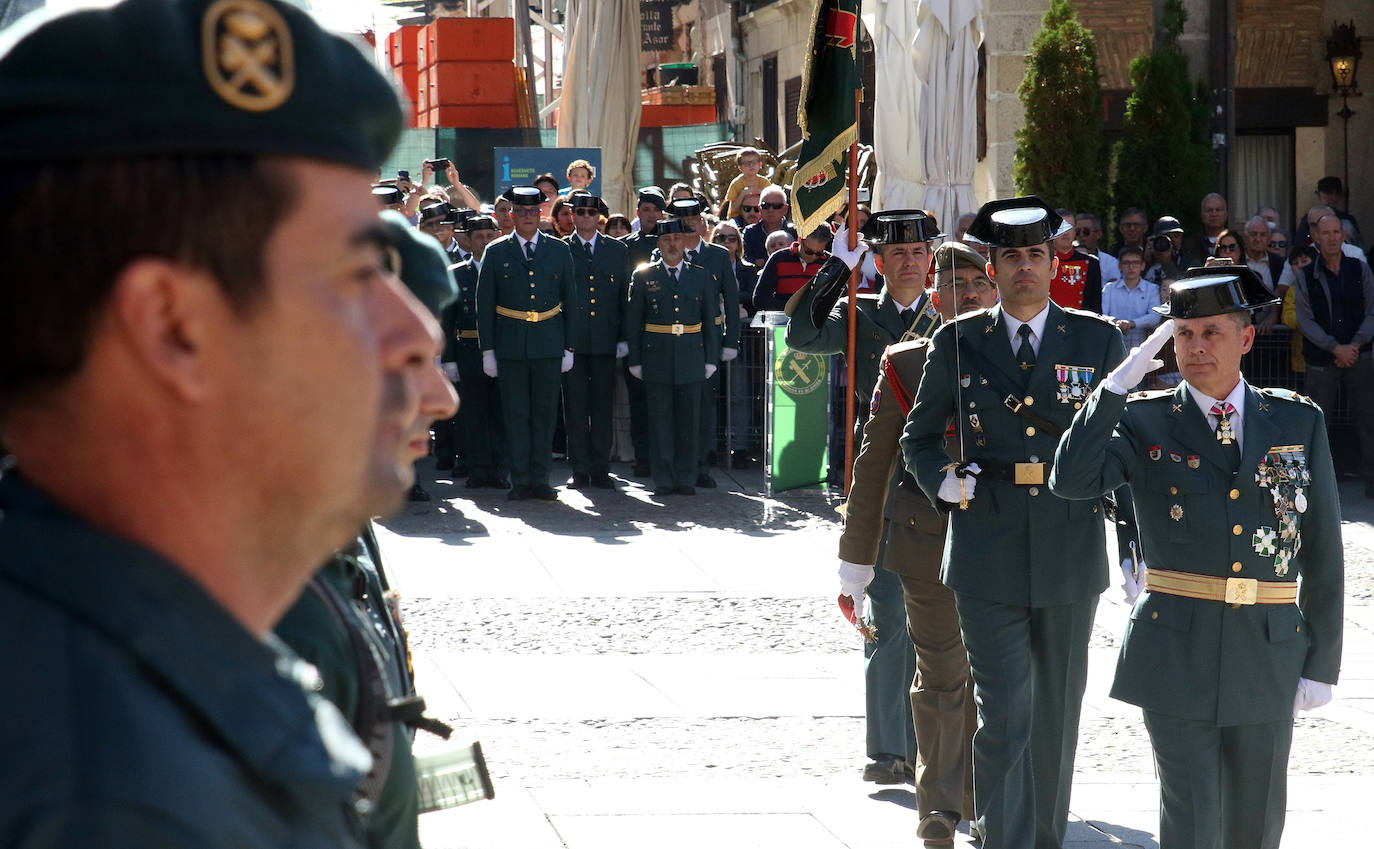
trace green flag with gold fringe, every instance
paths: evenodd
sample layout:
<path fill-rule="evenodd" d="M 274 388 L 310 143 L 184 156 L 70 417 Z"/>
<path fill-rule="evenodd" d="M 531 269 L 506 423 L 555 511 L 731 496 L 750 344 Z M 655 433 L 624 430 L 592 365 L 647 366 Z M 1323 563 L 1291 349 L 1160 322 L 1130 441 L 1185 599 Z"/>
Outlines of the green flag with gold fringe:
<path fill-rule="evenodd" d="M 849 148 L 857 139 L 856 92 L 861 85 L 858 51 L 860 0 L 817 0 L 812 21 L 812 45 L 804 68 L 798 115 L 803 138 L 792 186 L 792 206 L 798 234 L 804 238 L 844 204 Z"/>

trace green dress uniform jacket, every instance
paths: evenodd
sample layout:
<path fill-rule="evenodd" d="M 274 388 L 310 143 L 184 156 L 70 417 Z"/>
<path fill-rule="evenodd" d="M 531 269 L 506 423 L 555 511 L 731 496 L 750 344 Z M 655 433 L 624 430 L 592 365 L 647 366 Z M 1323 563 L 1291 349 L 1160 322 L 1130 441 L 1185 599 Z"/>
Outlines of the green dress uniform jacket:
<path fill-rule="evenodd" d="M 702 268 L 684 262 L 679 279 L 674 284 L 663 262 L 658 262 L 638 267 L 633 274 L 626 314 L 627 340 L 629 348 L 627 364 L 643 366 L 643 381 L 671 384 L 695 383 L 705 380 L 704 365 L 719 363 L 721 335 L 709 331 L 718 313 L 718 302 L 711 297 L 713 286 L 710 274 Z M 700 332 L 677 335 L 645 331 L 645 324 L 669 326 L 675 323 L 687 326 L 701 324 Z"/>
<path fill-rule="evenodd" d="M 1233 605 L 1146 591 L 1137 599 L 1122 646 L 1111 696 L 1166 715 L 1227 725 L 1291 721 L 1298 677 L 1335 684 L 1339 670 L 1342 639 L 1343 555 L 1338 494 L 1321 409 L 1286 390 L 1247 388 L 1242 418 L 1242 453 L 1239 471 L 1233 476 L 1212 428 L 1183 383 L 1173 392 L 1136 393 L 1129 399 L 1100 389 L 1074 420 L 1057 453 L 1051 487 L 1067 498 L 1091 499 L 1123 483 L 1130 483 L 1147 568 L 1262 581 L 1302 581 L 1298 604 Z M 1272 449 L 1287 447 L 1302 452 L 1310 478 L 1305 511 L 1285 511 L 1296 523 L 1296 539 L 1285 541 L 1272 493 L 1256 480 Z"/>
<path fill-rule="evenodd" d="M 622 305 L 628 292 L 631 269 L 628 251 L 621 241 L 598 234 L 595 239 L 593 258 L 588 262 L 581 238 L 575 234 L 564 239 L 573 259 L 578 295 L 578 328 L 570 345 L 578 354 L 614 356 L 617 342 L 622 341 Z"/>
<path fill-rule="evenodd" d="M 946 451 L 946 429 L 952 415 L 957 434 L 949 449 L 962 450 L 967 460 L 1043 464 L 1044 483 L 1032 487 L 981 477 L 967 509 L 952 512 L 944 557 L 943 581 L 958 592 L 1009 605 L 1047 608 L 1097 596 L 1108 584 L 1102 505 L 1095 501 L 1069 501 L 1051 493 L 1046 483 L 1060 434 L 1048 433 L 1010 410 L 997 386 L 1011 386 L 1035 413 L 1065 430 L 1093 387 L 1125 357 L 1121 334 L 1111 323 L 1096 314 L 1062 309 L 1050 302 L 1041 345 L 1027 383 L 1022 383 L 1000 305 L 959 317 L 937 330 L 913 409 L 901 441 L 906 463 L 933 504 L 945 513 L 951 506 L 936 496 L 951 457 Z M 979 358 L 995 372 L 983 375 Z M 956 337 L 962 348 L 956 358 Z"/>
<path fill-rule="evenodd" d="M 862 401 L 870 400 L 878 374 L 879 361 L 887 346 L 899 341 L 908 328 L 907 323 L 903 321 L 898 307 L 884 288 L 877 297 L 859 296 L 856 311 L 856 396 Z M 792 315 L 785 332 L 785 343 L 792 349 L 806 353 L 832 355 L 846 353 L 848 338 L 848 295 L 841 297 L 818 328 L 810 317 L 810 307 L 819 290 L 813 284 Z"/>
<path fill-rule="evenodd" d="M 504 459 L 504 431 L 498 380 L 488 377 L 483 370 L 481 347 L 478 337 L 477 306 L 478 268 L 470 254 L 468 258 L 451 269 L 458 291 L 457 299 L 443 312 L 442 328 L 446 339 L 445 361 L 455 362 L 459 373 L 458 390 L 460 405 L 455 420 L 463 462 L 478 480 L 499 479 Z"/>
<path fill-rule="evenodd" d="M 657 233 L 646 234 L 642 231 L 637 231 L 627 236 L 623 237 L 622 242 L 626 246 L 630 265 L 632 269 L 644 263 L 649 262 L 657 247 Z"/>
<path fill-rule="evenodd" d="M 537 239 L 533 260 L 527 259 L 516 235 L 512 233 L 491 242 L 484 251 L 477 290 L 477 320 L 481 350 L 494 350 L 497 359 L 561 358 L 581 332 L 576 280 L 572 257 L 564 243 L 542 233 Z M 540 313 L 561 306 L 561 313 L 545 320 L 535 322 L 496 314 L 497 306 L 522 312 L 529 311 Z"/>
<path fill-rule="evenodd" d="M 719 302 L 716 326 L 722 334 L 722 346 L 738 350 L 740 334 L 739 302 L 740 298 L 738 282 L 736 277 L 730 252 L 721 246 L 704 241 L 686 251 L 687 260 L 707 270 L 715 280 Z"/>
<path fill-rule="evenodd" d="M 0 491 L 0 616 L 19 638 L 3 641 L 0 658 L 11 679 L 0 736 L 7 767 L 0 771 L 0 845 L 11 847 L 68 846 L 249 847 L 356 847 L 357 823 L 348 810 L 360 773 L 362 749 L 338 711 L 309 691 L 318 676 L 275 637 L 260 638 L 246 631 L 192 579 L 153 551 L 97 528 L 72 515 L 15 474 L 5 474 Z"/>

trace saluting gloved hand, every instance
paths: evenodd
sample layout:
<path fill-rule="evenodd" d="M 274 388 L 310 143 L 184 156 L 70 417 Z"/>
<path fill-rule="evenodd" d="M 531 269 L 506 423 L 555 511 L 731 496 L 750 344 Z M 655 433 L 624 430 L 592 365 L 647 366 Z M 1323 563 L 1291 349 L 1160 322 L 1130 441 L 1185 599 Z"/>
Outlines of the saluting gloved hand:
<path fill-rule="evenodd" d="M 721 362 L 730 362 L 738 356 L 738 349 L 730 347 L 722 347 L 720 357 Z"/>
<path fill-rule="evenodd" d="M 848 247 L 849 242 L 847 226 L 841 226 L 834 234 L 832 242 L 832 255 L 841 259 L 852 270 L 860 263 L 867 250 L 867 246 L 864 241 L 860 239 L 855 250 L 851 252 Z"/>
<path fill-rule="evenodd" d="M 642 365 L 632 365 L 628 367 L 628 371 L 634 378 L 642 380 L 643 378 Z"/>
<path fill-rule="evenodd" d="M 561 364 L 561 372 L 566 373 L 572 369 L 574 361 L 574 352 L 570 350 L 565 350 Z"/>
<path fill-rule="evenodd" d="M 1131 349 L 1124 360 L 1109 374 L 1104 383 L 1105 390 L 1120 395 L 1125 395 L 1143 379 L 1146 374 L 1161 367 L 1164 363 L 1156 356 L 1170 338 L 1174 323 L 1173 318 L 1162 322 L 1158 328 L 1140 345 Z"/>
<path fill-rule="evenodd" d="M 872 565 L 854 564 L 841 559 L 838 571 L 841 587 L 841 610 L 846 619 L 852 624 L 858 625 L 858 620 L 862 618 L 864 609 L 864 590 L 874 577 L 875 571 Z M 846 596 L 852 601 L 852 608 L 847 608 L 843 601 Z"/>
<path fill-rule="evenodd" d="M 456 362 L 441 362 L 441 368 L 446 378 L 451 382 L 459 382 L 459 374 Z"/>
<path fill-rule="evenodd" d="M 1332 686 L 1328 683 L 1316 681 L 1304 678 L 1300 678 L 1295 696 L 1294 713 L 1295 718 L 1299 711 L 1316 709 L 1325 705 L 1331 701 L 1333 697 Z"/>
<path fill-rule="evenodd" d="M 483 372 L 490 378 L 496 378 L 498 374 L 497 362 L 493 350 L 487 350 L 482 352 Z"/>
<path fill-rule="evenodd" d="M 1121 563 L 1121 569 L 1123 576 L 1123 582 L 1121 587 L 1128 605 L 1133 605 L 1143 589 L 1144 585 L 1146 564 L 1143 560 L 1139 561 L 1138 574 L 1132 575 L 1136 570 L 1131 558 L 1124 558 Z"/>
<path fill-rule="evenodd" d="M 628 342 L 617 342 L 615 350 L 615 357 L 618 359 L 626 357 L 629 351 Z"/>
<path fill-rule="evenodd" d="M 982 471 L 977 463 L 969 463 L 965 468 L 965 473 L 963 477 L 959 477 L 956 473 L 956 469 L 951 468 L 947 471 L 946 478 L 940 485 L 937 495 L 941 500 L 955 504 L 973 499 L 977 480 L 976 475 Z"/>

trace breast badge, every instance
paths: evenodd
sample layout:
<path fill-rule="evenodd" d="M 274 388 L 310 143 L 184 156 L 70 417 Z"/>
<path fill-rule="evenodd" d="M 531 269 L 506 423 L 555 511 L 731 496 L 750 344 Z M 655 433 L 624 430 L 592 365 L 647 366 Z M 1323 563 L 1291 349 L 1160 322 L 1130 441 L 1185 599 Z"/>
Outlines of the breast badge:
<path fill-rule="evenodd" d="M 1153 461 L 1159 461 L 1162 456 L 1162 450 L 1161 446 L 1156 445 L 1154 446 L 1150 446 L 1148 450 L 1148 456 Z"/>
<path fill-rule="evenodd" d="M 1182 506 L 1178 504 L 1173 504 L 1170 509 L 1170 517 L 1175 521 L 1181 521 L 1183 517 L 1184 513 Z"/>

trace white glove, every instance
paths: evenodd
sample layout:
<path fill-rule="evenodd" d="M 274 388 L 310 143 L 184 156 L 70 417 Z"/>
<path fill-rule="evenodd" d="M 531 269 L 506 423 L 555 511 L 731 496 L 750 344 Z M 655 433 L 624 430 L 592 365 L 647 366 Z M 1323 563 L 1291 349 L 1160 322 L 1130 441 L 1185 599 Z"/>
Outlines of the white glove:
<path fill-rule="evenodd" d="M 738 355 L 738 349 L 730 347 L 722 347 L 720 357 L 721 362 L 728 362 L 734 360 Z"/>
<path fill-rule="evenodd" d="M 643 378 L 642 365 L 632 365 L 628 367 L 628 371 L 634 378 L 642 380 Z"/>
<path fill-rule="evenodd" d="M 1146 562 L 1139 560 L 1138 576 L 1133 576 L 1133 561 L 1129 558 L 1124 558 L 1121 563 L 1121 568 L 1123 579 L 1121 587 L 1128 605 L 1133 605 L 1144 588 Z"/>
<path fill-rule="evenodd" d="M 1294 713 L 1295 718 L 1299 711 L 1316 709 L 1325 705 L 1331 701 L 1333 696 L 1332 685 L 1325 683 L 1304 678 L 1300 678 L 1295 696 Z"/>
<path fill-rule="evenodd" d="M 617 342 L 615 350 L 615 357 L 618 359 L 626 357 L 629 351 L 628 342 Z"/>
<path fill-rule="evenodd" d="M 832 242 L 832 254 L 845 262 L 852 271 L 859 263 L 868 249 L 866 245 L 861 238 L 855 250 L 851 252 L 848 247 L 848 232 L 846 226 L 841 226 L 834 234 Z"/>
<path fill-rule="evenodd" d="M 838 574 L 841 586 L 841 594 L 850 596 L 853 600 L 856 617 L 860 617 L 863 611 L 864 597 L 864 590 L 873 579 L 875 574 L 874 566 L 854 564 L 841 559 Z"/>
<path fill-rule="evenodd" d="M 561 372 L 566 373 L 572 369 L 574 361 L 574 352 L 565 350 L 561 364 Z"/>
<path fill-rule="evenodd" d="M 456 362 L 441 362 L 441 368 L 446 378 L 451 382 L 459 382 L 459 374 Z"/>
<path fill-rule="evenodd" d="M 493 350 L 482 351 L 483 363 L 483 372 L 490 378 L 496 378 L 498 374 L 497 362 Z"/>
<path fill-rule="evenodd" d="M 1109 374 L 1104 384 L 1106 391 L 1121 395 L 1125 395 L 1140 382 L 1150 372 L 1163 366 L 1163 362 L 1155 357 L 1170 338 L 1174 324 L 1173 318 L 1162 322 L 1158 328 L 1140 345 L 1131 349 L 1124 360 Z"/>
<path fill-rule="evenodd" d="M 952 503 L 957 504 L 964 500 L 973 500 L 976 484 L 976 475 L 982 471 L 976 463 L 970 463 L 966 468 L 966 476 L 962 478 L 958 477 L 954 469 L 948 470 L 945 480 L 941 483 L 937 495 L 941 500 Z"/>
<path fill-rule="evenodd" d="M 717 366 L 713 364 L 707 363 L 705 366 L 705 375 L 706 379 L 710 379 L 717 371 Z"/>

